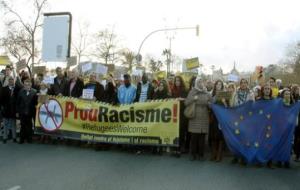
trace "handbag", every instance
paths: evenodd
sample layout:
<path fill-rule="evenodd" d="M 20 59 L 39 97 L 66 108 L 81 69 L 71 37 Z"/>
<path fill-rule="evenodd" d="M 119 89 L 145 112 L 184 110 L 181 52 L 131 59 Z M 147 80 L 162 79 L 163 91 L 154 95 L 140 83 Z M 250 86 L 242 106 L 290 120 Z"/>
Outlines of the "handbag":
<path fill-rule="evenodd" d="M 194 102 L 192 103 L 185 108 L 184 111 L 184 116 L 188 118 L 189 119 L 191 119 L 195 117 L 195 107 L 196 103 Z"/>

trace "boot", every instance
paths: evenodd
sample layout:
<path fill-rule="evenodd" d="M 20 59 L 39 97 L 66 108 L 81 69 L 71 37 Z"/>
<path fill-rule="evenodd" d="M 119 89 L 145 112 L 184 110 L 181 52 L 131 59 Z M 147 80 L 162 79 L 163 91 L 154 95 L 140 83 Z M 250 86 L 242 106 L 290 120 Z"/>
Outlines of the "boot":
<path fill-rule="evenodd" d="M 223 141 L 220 141 L 219 144 L 217 153 L 217 157 L 216 161 L 219 162 L 223 161 L 222 160 L 223 152 Z"/>

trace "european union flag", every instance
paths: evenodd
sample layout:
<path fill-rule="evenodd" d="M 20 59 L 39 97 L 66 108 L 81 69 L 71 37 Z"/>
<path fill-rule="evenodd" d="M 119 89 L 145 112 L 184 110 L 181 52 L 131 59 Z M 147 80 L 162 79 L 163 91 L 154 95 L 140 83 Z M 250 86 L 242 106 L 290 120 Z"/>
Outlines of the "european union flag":
<path fill-rule="evenodd" d="M 233 108 L 227 108 L 213 103 L 212 108 L 220 124 L 227 145 L 231 152 L 238 156 L 246 159 L 248 163 L 257 163 L 255 162 L 265 163 L 270 160 L 275 161 L 289 161 L 291 152 L 293 135 L 299 110 L 299 103 L 289 106 L 284 105 L 282 99 L 277 99 L 273 100 L 262 100 L 254 102 L 248 102 L 240 106 Z"/>

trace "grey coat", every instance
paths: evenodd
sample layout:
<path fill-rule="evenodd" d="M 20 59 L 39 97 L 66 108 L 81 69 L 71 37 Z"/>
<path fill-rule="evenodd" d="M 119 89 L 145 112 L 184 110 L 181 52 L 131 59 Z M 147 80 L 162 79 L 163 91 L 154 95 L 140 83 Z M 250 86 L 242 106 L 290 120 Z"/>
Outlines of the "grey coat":
<path fill-rule="evenodd" d="M 189 122 L 188 131 L 192 133 L 202 133 L 206 134 L 208 133 L 209 123 L 209 118 L 208 107 L 212 99 L 211 94 L 205 91 L 201 91 L 194 89 L 193 89 L 189 92 L 188 96 L 185 101 L 185 105 L 187 106 L 193 103 L 194 102 L 196 102 L 195 111 L 195 117 L 189 120 Z M 196 101 L 194 98 L 197 94 L 198 98 Z"/>

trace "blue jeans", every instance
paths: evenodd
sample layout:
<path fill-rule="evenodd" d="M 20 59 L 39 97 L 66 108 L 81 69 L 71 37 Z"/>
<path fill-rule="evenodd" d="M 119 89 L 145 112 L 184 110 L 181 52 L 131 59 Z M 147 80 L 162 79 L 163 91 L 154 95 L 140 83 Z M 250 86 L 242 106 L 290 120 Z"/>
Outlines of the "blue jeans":
<path fill-rule="evenodd" d="M 3 118 L 3 122 L 4 126 L 3 131 L 3 139 L 6 140 L 7 140 L 8 136 L 9 128 L 12 132 L 12 135 L 13 139 L 16 139 L 16 119 L 7 118 Z"/>

